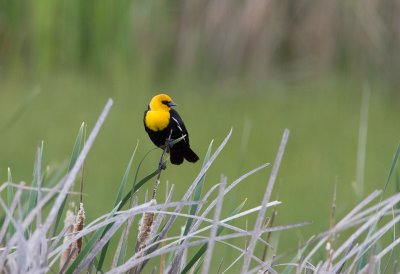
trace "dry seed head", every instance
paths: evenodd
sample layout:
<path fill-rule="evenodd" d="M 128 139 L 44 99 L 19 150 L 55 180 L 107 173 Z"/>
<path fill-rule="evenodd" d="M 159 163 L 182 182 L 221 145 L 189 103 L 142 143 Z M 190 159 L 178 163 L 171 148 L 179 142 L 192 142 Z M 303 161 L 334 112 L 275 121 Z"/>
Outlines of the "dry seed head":
<path fill-rule="evenodd" d="M 74 234 L 75 234 L 79 232 L 83 229 L 84 225 L 85 217 L 85 213 L 83 203 L 80 203 L 79 210 L 77 214 L 74 226 Z M 74 260 L 79 253 L 80 253 L 82 245 L 82 238 L 79 238 L 76 242 L 77 253 L 76 251 L 73 258 Z"/>
<path fill-rule="evenodd" d="M 63 242 L 65 243 L 69 241 L 72 238 L 74 229 L 74 224 L 75 216 L 71 209 L 74 206 L 70 204 L 70 208 L 67 210 L 66 215 L 64 222 L 64 226 L 67 228 L 66 231 Z M 60 270 L 61 270 L 67 261 L 73 248 L 73 244 L 70 244 L 67 249 L 63 252 L 60 258 Z"/>
<path fill-rule="evenodd" d="M 139 252 L 144 248 L 145 248 L 147 243 L 146 243 L 151 232 L 152 227 L 154 219 L 154 213 L 146 212 L 145 212 L 142 217 L 139 227 L 138 242 L 139 246 L 138 251 Z M 150 200 L 150 206 L 156 205 L 157 203 L 155 199 Z"/>

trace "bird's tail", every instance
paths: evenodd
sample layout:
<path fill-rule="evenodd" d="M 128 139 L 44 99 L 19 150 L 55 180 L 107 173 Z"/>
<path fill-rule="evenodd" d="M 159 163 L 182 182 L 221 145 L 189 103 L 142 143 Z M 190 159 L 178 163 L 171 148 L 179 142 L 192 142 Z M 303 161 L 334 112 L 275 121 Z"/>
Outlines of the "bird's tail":
<path fill-rule="evenodd" d="M 183 163 L 184 157 L 184 153 L 183 155 L 182 151 L 171 148 L 170 153 L 170 160 L 172 164 L 179 165 Z"/>
<path fill-rule="evenodd" d="M 200 159 L 199 158 L 196 154 L 196 153 L 191 150 L 190 147 L 180 148 L 178 149 L 174 147 L 170 149 L 170 160 L 172 164 L 178 165 L 182 164 L 184 159 L 185 159 L 190 162 L 194 163 L 198 161 Z"/>
<path fill-rule="evenodd" d="M 184 158 L 188 161 L 194 163 L 198 161 L 199 159 L 199 158 L 193 150 L 192 151 L 190 147 L 187 147 L 185 150 L 184 154 Z"/>

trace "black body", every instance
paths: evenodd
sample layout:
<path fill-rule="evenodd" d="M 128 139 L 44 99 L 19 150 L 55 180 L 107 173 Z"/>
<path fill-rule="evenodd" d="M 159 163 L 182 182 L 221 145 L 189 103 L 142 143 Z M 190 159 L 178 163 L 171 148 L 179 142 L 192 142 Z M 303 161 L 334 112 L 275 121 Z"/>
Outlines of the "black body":
<path fill-rule="evenodd" d="M 154 131 L 148 128 L 144 122 L 145 129 L 153 143 L 158 147 L 164 146 L 169 137 L 174 140 L 186 135 L 184 139 L 173 145 L 170 149 L 170 160 L 172 164 L 178 165 L 182 164 L 184 159 L 188 161 L 194 163 L 200 158 L 191 150 L 189 142 L 189 135 L 183 122 L 177 111 L 170 109 L 170 120 L 168 126 L 164 129 L 160 131 Z M 146 117 L 147 109 L 144 113 L 144 117 Z"/>

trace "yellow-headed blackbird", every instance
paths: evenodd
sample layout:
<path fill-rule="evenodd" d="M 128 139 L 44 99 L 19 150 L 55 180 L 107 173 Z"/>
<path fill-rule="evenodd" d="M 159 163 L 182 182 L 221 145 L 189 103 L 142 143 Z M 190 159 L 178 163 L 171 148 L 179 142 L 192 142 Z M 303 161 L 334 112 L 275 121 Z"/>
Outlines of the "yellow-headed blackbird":
<path fill-rule="evenodd" d="M 176 111 L 170 107 L 177 106 L 167 94 L 160 94 L 153 97 L 150 102 L 147 109 L 144 113 L 144 125 L 145 129 L 153 143 L 158 147 L 164 146 L 169 139 L 175 140 L 185 135 L 185 138 L 170 147 L 170 160 L 172 164 L 179 165 L 183 162 L 184 159 L 192 163 L 196 162 L 199 158 L 196 153 L 191 150 L 189 142 L 189 135 L 183 122 L 177 111 Z"/>

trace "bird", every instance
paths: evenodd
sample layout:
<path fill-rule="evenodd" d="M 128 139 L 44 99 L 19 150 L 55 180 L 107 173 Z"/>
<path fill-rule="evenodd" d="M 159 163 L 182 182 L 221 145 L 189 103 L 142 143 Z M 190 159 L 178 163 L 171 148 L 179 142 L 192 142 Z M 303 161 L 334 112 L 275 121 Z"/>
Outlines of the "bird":
<path fill-rule="evenodd" d="M 167 145 L 169 146 L 170 162 L 175 165 L 179 165 L 183 163 L 184 159 L 192 163 L 198 162 L 199 158 L 195 152 L 191 148 L 189 142 L 189 135 L 183 121 L 177 111 L 172 108 L 176 105 L 169 95 L 163 94 L 158 94 L 151 99 L 147 109 L 144 113 L 144 127 L 152 142 L 158 147 L 163 148 Z M 172 145 L 168 143 L 184 136 L 184 138 L 178 142 Z"/>

